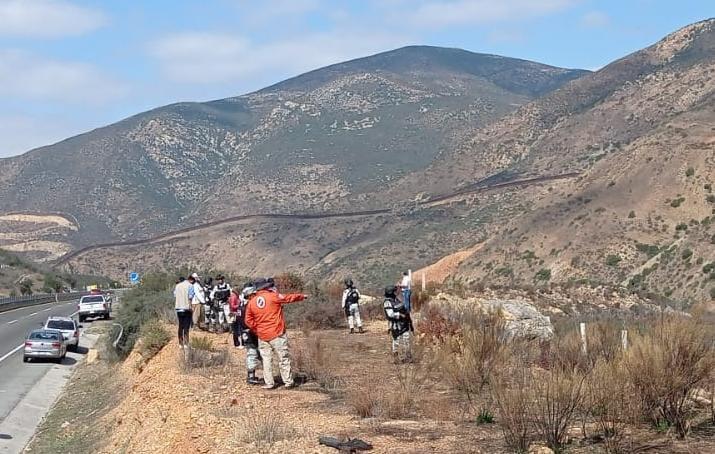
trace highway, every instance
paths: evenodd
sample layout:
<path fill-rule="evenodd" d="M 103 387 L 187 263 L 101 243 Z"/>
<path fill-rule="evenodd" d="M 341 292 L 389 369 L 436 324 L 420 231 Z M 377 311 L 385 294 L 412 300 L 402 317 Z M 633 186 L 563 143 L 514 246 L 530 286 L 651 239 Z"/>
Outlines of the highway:
<path fill-rule="evenodd" d="M 22 363 L 22 349 L 25 335 L 32 329 L 37 328 L 51 315 L 62 316 L 71 316 L 77 311 L 77 300 L 65 302 L 44 304 L 22 308 L 0 313 L 0 424 L 35 384 L 53 367 L 67 368 L 69 374 L 69 368 L 77 362 L 73 353 L 69 353 L 61 365 L 49 362 L 40 362 Z"/>

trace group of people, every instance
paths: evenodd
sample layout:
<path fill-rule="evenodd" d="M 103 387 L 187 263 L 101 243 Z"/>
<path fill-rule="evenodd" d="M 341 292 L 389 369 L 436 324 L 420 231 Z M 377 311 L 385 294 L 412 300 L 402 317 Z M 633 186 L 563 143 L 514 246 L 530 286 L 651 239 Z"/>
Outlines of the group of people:
<path fill-rule="evenodd" d="M 259 278 L 247 283 L 239 290 L 230 286 L 221 275 L 216 278 L 217 283 L 207 293 L 207 286 L 201 284 L 199 276 L 195 272 L 187 278 L 180 278 L 174 290 L 175 306 L 178 322 L 178 336 L 180 348 L 185 349 L 189 347 L 189 332 L 192 326 L 199 326 L 203 316 L 204 324 L 210 323 L 210 317 L 204 310 L 207 300 L 225 302 L 225 320 L 230 324 L 234 346 L 246 350 L 247 384 L 262 385 L 266 389 L 276 388 L 273 372 L 273 358 L 275 354 L 283 384 L 287 389 L 296 386 L 291 369 L 291 364 L 283 305 L 303 301 L 309 296 L 299 293 L 283 294 L 278 292 L 274 278 Z M 411 334 L 414 330 L 410 314 L 410 302 L 411 284 L 410 275 L 406 273 L 397 285 L 386 286 L 384 294 L 383 310 L 388 323 L 388 331 L 392 338 L 392 353 L 396 362 L 411 360 Z M 360 312 L 360 293 L 351 279 L 346 279 L 341 303 L 351 334 L 364 332 Z M 262 362 L 263 378 L 259 378 L 255 372 Z M 397 297 L 401 289 L 402 301 Z"/>

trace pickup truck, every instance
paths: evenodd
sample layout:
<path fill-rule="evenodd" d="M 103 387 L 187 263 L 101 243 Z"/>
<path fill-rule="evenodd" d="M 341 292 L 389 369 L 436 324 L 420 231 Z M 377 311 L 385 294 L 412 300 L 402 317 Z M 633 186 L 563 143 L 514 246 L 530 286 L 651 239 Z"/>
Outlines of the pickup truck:
<path fill-rule="evenodd" d="M 84 322 L 89 317 L 102 317 L 105 319 L 109 319 L 111 312 L 111 304 L 105 299 L 104 295 L 98 295 L 88 295 L 81 297 L 78 307 L 78 314 L 80 323 Z"/>

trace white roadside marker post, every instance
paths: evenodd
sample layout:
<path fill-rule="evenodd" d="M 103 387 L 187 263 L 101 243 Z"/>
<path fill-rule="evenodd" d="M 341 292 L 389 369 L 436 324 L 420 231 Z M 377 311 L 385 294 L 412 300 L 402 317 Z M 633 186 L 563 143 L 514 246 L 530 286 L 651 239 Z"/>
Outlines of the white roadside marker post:
<path fill-rule="evenodd" d="M 581 322 L 580 325 L 580 332 L 582 347 L 582 353 L 587 356 L 587 346 L 586 327 L 586 323 Z"/>
<path fill-rule="evenodd" d="M 622 348 L 625 352 L 628 348 L 628 331 L 626 330 L 622 330 L 621 333 L 621 338 Z"/>

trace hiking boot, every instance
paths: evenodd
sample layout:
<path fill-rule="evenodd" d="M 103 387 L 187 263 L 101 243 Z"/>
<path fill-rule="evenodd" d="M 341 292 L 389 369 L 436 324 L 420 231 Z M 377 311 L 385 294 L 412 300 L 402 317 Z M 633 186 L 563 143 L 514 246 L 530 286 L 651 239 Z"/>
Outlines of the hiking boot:
<path fill-rule="evenodd" d="M 393 363 L 396 364 L 400 364 L 400 358 L 398 353 L 397 352 L 393 352 L 392 354 L 393 358 Z"/>
<path fill-rule="evenodd" d="M 262 381 L 257 377 L 256 376 L 255 371 L 249 371 L 248 373 L 247 380 L 247 384 L 252 385 L 258 385 L 262 384 Z"/>
<path fill-rule="evenodd" d="M 354 328 L 350 328 L 350 334 L 354 334 Z"/>
<path fill-rule="evenodd" d="M 363 327 L 361 326 L 359 327 L 358 328 L 358 332 L 361 334 L 365 333 L 364 332 Z"/>

